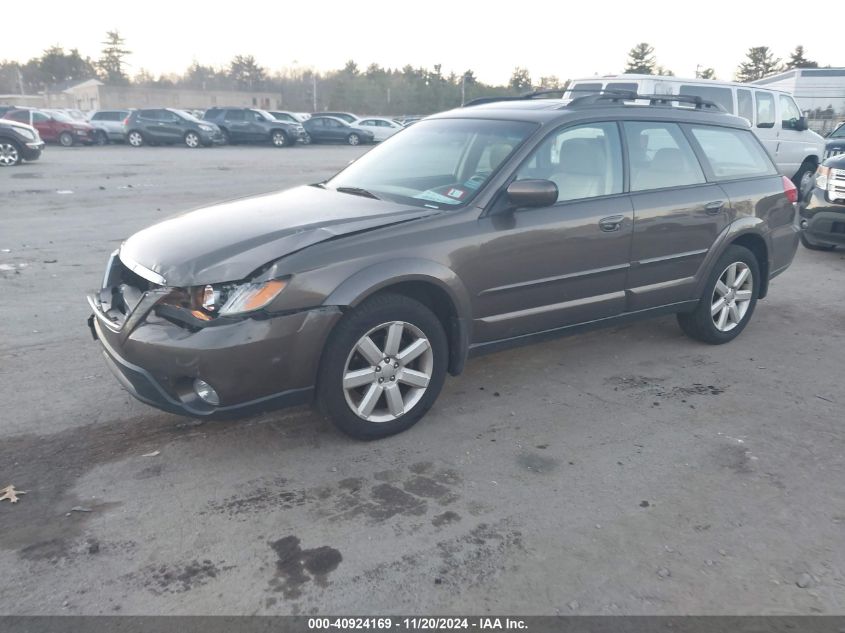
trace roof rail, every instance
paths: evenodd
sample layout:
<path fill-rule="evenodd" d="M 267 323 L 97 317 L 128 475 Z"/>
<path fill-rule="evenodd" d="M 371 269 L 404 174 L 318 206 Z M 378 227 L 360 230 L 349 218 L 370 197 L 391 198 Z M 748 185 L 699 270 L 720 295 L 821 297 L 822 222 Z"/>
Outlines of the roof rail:
<path fill-rule="evenodd" d="M 497 102 L 508 101 L 513 101 L 530 100 L 550 94 L 563 94 L 565 89 L 561 88 L 559 89 L 543 89 L 530 92 L 517 96 L 480 97 L 466 103 L 461 107 L 467 107 Z"/>
<path fill-rule="evenodd" d="M 650 106 L 661 105 L 670 105 L 675 102 L 693 104 L 697 110 L 713 109 L 717 111 L 726 112 L 725 108 L 717 103 L 694 95 L 652 94 L 639 94 L 635 91 L 627 90 L 605 90 L 599 93 L 576 98 L 569 102 L 566 107 L 577 107 L 597 104 L 601 102 L 621 103 L 640 100 L 648 100 Z"/>

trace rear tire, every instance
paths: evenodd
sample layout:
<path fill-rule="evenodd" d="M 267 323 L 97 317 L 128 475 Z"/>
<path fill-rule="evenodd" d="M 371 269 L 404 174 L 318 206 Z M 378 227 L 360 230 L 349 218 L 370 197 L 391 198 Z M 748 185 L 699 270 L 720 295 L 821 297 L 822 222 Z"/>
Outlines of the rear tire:
<path fill-rule="evenodd" d="M 127 141 L 130 146 L 135 147 L 142 147 L 145 143 L 145 139 L 141 132 L 133 130 L 128 133 L 127 137 Z"/>
<path fill-rule="evenodd" d="M 837 245 L 829 244 L 821 244 L 810 241 L 802 231 L 800 234 L 800 238 L 802 245 L 806 248 L 810 250 L 819 251 L 831 251 L 835 249 Z"/>
<path fill-rule="evenodd" d="M 448 365 L 448 343 L 443 327 L 434 313 L 421 303 L 404 295 L 384 294 L 372 297 L 345 315 L 332 332 L 325 345 L 319 371 L 317 391 L 317 405 L 341 431 L 357 439 L 368 440 L 386 437 L 408 429 L 421 419 L 436 400 L 444 383 Z"/>
<path fill-rule="evenodd" d="M 712 268 L 698 304 L 692 312 L 677 314 L 677 320 L 682 330 L 690 337 L 709 344 L 721 344 L 729 342 L 738 336 L 746 326 L 750 320 L 755 308 L 762 280 L 758 261 L 752 252 L 746 248 L 738 245 L 730 245 Z"/>
<path fill-rule="evenodd" d="M 74 145 L 75 140 L 73 136 L 70 132 L 62 132 L 58 138 L 59 143 L 64 147 L 70 147 Z"/>
<path fill-rule="evenodd" d="M 816 162 L 806 162 L 801 165 L 798 171 L 794 176 L 792 181 L 798 191 L 800 201 L 807 201 L 812 192 L 812 178 L 817 168 Z"/>

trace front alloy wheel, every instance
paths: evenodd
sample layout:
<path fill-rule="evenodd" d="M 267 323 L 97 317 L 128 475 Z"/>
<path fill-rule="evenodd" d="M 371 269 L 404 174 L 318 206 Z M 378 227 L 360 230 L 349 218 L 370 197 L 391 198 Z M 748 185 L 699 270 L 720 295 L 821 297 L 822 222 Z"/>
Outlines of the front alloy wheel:
<path fill-rule="evenodd" d="M 362 336 L 348 356 L 343 377 L 344 392 L 347 404 L 359 417 L 367 421 L 380 423 L 394 421 L 413 408 L 423 396 L 430 382 L 433 369 L 433 354 L 430 342 L 419 328 L 403 321 L 395 321 L 378 325 Z"/>
<path fill-rule="evenodd" d="M 281 131 L 277 131 L 272 134 L 271 143 L 276 147 L 285 147 L 287 144 L 287 138 L 285 134 Z"/>
<path fill-rule="evenodd" d="M 375 439 L 401 432 L 416 423 L 434 403 L 444 383 L 448 361 L 448 343 L 441 321 L 427 306 L 407 296 L 392 294 L 380 294 L 369 299 L 356 308 L 348 311 L 334 329 L 325 345 L 320 364 L 317 388 L 317 404 L 342 431 L 358 439 Z"/>
<path fill-rule="evenodd" d="M 8 142 L 0 142 L 0 166 L 6 167 L 15 165 L 21 162 L 21 155 L 19 149 L 14 143 Z"/>
<path fill-rule="evenodd" d="M 200 146 L 200 138 L 198 134 L 194 132 L 190 131 L 185 134 L 184 141 L 187 147 L 192 148 L 196 148 Z"/>

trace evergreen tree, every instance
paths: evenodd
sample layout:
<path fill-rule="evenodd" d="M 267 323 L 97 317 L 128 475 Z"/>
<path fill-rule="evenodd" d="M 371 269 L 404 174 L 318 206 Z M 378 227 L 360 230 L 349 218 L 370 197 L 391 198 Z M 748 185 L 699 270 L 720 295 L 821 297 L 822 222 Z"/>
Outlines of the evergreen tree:
<path fill-rule="evenodd" d="M 711 67 L 707 67 L 697 73 L 697 78 L 706 79 L 716 79 L 715 70 Z"/>
<path fill-rule="evenodd" d="M 238 88 L 254 90 L 260 88 L 266 76 L 266 72 L 264 68 L 258 65 L 256 61 L 252 55 L 237 55 L 230 63 L 228 75 L 231 80 L 236 84 Z"/>
<path fill-rule="evenodd" d="M 516 67 L 513 72 L 508 84 L 511 89 L 518 92 L 530 91 L 532 88 L 532 83 L 529 71 L 526 68 Z"/>
<path fill-rule="evenodd" d="M 806 59 L 804 56 L 804 48 L 802 45 L 798 45 L 790 55 L 789 60 L 785 63 L 785 68 L 789 69 L 802 68 L 818 68 L 818 63 L 814 61 Z"/>
<path fill-rule="evenodd" d="M 750 48 L 747 53 L 747 60 L 738 67 L 736 74 L 737 81 L 744 82 L 748 82 L 756 80 L 779 71 L 781 59 L 775 58 L 769 48 L 765 46 Z"/>
<path fill-rule="evenodd" d="M 102 55 L 96 64 L 100 71 L 101 77 L 106 83 L 117 84 L 124 84 L 128 83 L 128 77 L 124 71 L 125 59 L 132 52 L 124 48 L 125 42 L 117 30 L 107 32 L 107 39 L 103 43 Z"/>
<path fill-rule="evenodd" d="M 656 63 L 654 56 L 654 48 L 647 43 L 643 42 L 638 44 L 630 50 L 627 65 L 623 72 L 631 74 L 643 74 L 650 75 L 654 74 Z"/>

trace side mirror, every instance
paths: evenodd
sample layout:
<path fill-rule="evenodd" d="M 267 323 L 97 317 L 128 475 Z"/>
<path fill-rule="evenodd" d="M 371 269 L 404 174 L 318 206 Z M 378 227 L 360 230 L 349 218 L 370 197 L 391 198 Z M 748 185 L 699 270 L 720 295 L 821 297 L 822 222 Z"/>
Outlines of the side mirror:
<path fill-rule="evenodd" d="M 806 117 L 801 116 L 796 121 L 795 119 L 794 128 L 797 131 L 804 131 L 809 129 L 808 123 Z"/>
<path fill-rule="evenodd" d="M 558 186 L 553 182 L 548 180 L 536 179 L 529 179 L 527 180 L 518 180 L 513 182 L 507 187 L 506 194 L 509 201 L 515 208 L 533 208 L 550 206 L 556 203 L 558 198 Z"/>

